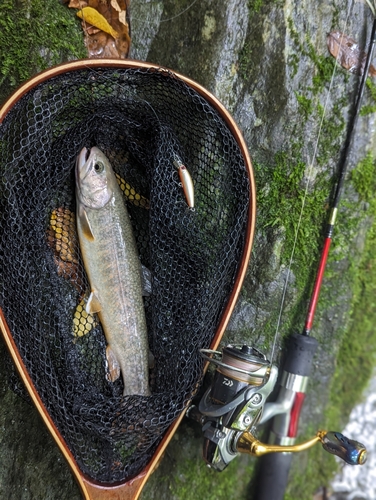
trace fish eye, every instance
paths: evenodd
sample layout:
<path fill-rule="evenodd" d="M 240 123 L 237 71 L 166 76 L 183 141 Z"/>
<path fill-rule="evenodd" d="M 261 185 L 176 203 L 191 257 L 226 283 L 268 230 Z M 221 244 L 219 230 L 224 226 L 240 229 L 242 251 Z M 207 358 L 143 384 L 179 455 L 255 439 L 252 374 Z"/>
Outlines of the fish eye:
<path fill-rule="evenodd" d="M 104 164 L 101 162 L 97 161 L 94 165 L 94 168 L 97 173 L 102 173 L 104 170 Z"/>

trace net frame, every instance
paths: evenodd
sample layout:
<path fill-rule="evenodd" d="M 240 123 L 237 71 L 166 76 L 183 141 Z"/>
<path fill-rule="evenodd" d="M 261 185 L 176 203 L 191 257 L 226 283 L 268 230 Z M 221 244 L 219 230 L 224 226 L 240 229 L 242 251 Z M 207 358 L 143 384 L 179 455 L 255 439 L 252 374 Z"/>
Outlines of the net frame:
<path fill-rule="evenodd" d="M 246 272 L 250 255 L 254 233 L 256 206 L 255 187 L 251 162 L 245 141 L 234 120 L 225 108 L 216 98 L 200 85 L 188 78 L 155 65 L 136 61 L 100 60 L 82 60 L 57 66 L 41 73 L 24 84 L 10 97 L 0 110 L 0 126 L 5 118 L 17 104 L 22 97 L 39 85 L 58 75 L 65 74 L 84 68 L 89 68 L 105 70 L 107 68 L 128 68 L 153 70 L 157 72 L 166 71 L 181 80 L 201 96 L 219 113 L 238 145 L 245 162 L 249 179 L 250 190 L 249 195 L 248 221 L 244 243 L 243 255 L 238 267 L 237 273 L 233 288 L 221 317 L 215 334 L 210 345 L 210 349 L 216 349 L 224 332 L 238 297 Z M 83 493 L 86 498 L 107 498 L 121 498 L 115 495 L 120 495 L 125 499 L 124 492 L 131 498 L 137 498 L 149 475 L 158 461 L 184 415 L 184 410 L 177 420 L 167 430 L 152 459 L 137 477 L 124 483 L 108 485 L 100 484 L 83 474 L 78 465 L 76 460 L 46 409 L 30 376 L 15 343 L 2 310 L 0 308 L 0 325 L 5 341 L 15 365 L 35 405 L 74 473 Z"/>

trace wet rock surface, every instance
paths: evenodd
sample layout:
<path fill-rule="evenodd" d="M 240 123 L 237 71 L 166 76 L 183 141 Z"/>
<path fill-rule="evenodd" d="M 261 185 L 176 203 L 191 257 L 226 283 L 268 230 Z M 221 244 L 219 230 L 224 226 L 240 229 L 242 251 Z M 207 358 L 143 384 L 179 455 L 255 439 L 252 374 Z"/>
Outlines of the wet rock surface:
<path fill-rule="evenodd" d="M 4 360 L 7 354 L 2 343 L 0 349 L 0 354 L 2 361 L 0 365 L 0 467 L 0 498 L 10 500 L 77 500 L 81 499 L 80 491 L 66 462 L 34 407 L 9 389 L 9 369 Z"/>

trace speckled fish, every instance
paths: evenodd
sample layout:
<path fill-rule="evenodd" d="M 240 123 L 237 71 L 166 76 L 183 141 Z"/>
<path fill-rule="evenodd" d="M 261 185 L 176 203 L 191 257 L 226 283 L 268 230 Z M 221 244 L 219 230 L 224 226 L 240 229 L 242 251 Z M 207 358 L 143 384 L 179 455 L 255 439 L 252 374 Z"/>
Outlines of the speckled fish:
<path fill-rule="evenodd" d="M 362 51 L 359 47 L 358 43 L 347 35 L 337 31 L 335 31 L 328 34 L 327 39 L 327 43 L 329 51 L 333 57 L 335 57 L 340 65 L 352 73 L 359 74 L 363 74 L 364 69 L 367 56 L 366 52 Z M 376 76 L 376 68 L 371 64 L 369 71 L 369 76 Z"/>
<path fill-rule="evenodd" d="M 106 354 L 109 368 L 109 377 L 112 382 L 118 377 L 120 370 L 124 384 L 124 395 L 150 395 L 148 380 L 149 376 L 147 330 L 142 296 L 141 267 L 131 224 L 121 191 L 111 166 L 105 155 L 98 148 L 94 147 L 89 151 L 84 147 L 77 159 L 76 173 L 77 227 L 81 251 L 86 272 L 90 283 L 91 292 L 85 308 L 88 314 L 97 313 L 105 334 L 108 345 Z"/>

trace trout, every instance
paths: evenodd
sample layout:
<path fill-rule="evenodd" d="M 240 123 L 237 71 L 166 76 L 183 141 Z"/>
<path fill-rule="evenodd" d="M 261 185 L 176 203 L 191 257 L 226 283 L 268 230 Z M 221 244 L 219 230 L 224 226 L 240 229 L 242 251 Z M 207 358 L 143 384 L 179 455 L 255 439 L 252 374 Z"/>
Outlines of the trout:
<path fill-rule="evenodd" d="M 87 314 L 97 313 L 106 337 L 107 344 L 106 353 L 109 371 L 108 378 L 114 382 L 121 374 L 124 385 L 123 395 L 149 395 L 149 378 L 147 329 L 142 296 L 141 265 L 129 216 L 123 200 L 123 196 L 111 166 L 105 155 L 98 148 L 94 147 L 88 150 L 84 147 L 77 158 L 76 169 L 76 193 L 77 209 L 76 214 L 79 242 L 84 265 L 91 288 L 90 295 L 86 305 Z"/>

